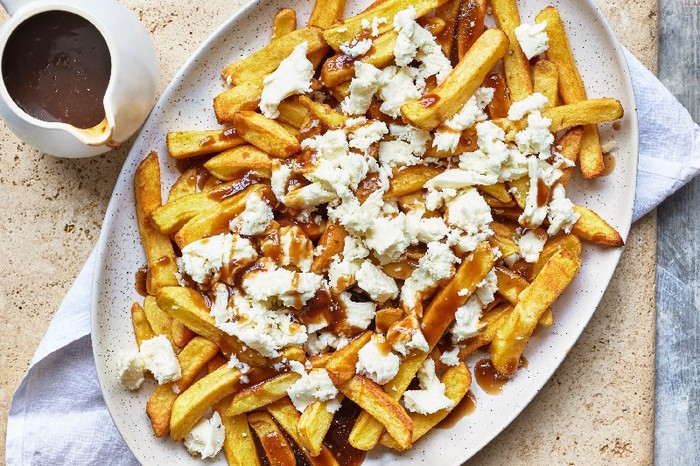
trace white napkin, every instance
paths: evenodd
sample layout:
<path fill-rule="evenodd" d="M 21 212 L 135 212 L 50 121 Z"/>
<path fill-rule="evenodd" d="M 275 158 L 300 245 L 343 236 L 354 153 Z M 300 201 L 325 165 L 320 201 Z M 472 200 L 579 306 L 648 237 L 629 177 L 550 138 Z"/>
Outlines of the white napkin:
<path fill-rule="evenodd" d="M 8 422 L 6 454 L 7 465 L 89 464 L 134 465 L 138 464 L 118 433 L 107 411 L 96 377 L 90 338 L 90 294 L 95 255 L 93 251 L 55 316 L 33 359 L 28 372 L 13 396 Z M 632 78 L 639 114 L 640 138 L 640 154 L 634 221 L 641 217 L 686 183 L 700 171 L 700 128 L 676 99 L 631 53 L 625 51 Z"/>

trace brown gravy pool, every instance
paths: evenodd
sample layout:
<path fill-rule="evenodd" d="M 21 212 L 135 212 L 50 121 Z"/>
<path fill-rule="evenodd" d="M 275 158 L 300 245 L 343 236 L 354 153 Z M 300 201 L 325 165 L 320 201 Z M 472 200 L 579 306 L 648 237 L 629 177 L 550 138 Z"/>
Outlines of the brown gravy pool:
<path fill-rule="evenodd" d="M 43 121 L 67 123 L 79 128 L 90 128 L 99 124 L 105 117 L 103 100 L 111 72 L 111 57 L 105 40 L 95 26 L 79 15 L 63 11 L 48 11 L 34 16 L 21 23 L 10 36 L 2 57 L 2 75 L 9 94 L 18 106 L 28 114 Z"/>

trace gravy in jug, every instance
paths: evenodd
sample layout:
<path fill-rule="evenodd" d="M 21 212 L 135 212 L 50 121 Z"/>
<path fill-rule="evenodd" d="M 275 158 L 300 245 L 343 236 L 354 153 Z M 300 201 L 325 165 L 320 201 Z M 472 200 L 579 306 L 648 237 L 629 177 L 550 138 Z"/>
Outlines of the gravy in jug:
<path fill-rule="evenodd" d="M 24 111 L 35 118 L 49 122 L 63 122 L 79 128 L 90 128 L 102 122 L 105 117 L 103 100 L 111 73 L 111 56 L 104 38 L 95 26 L 81 16 L 69 12 L 56 10 L 38 14 L 27 19 L 13 31 L 6 45 L 2 58 L 2 76 L 9 94 L 17 105 Z"/>

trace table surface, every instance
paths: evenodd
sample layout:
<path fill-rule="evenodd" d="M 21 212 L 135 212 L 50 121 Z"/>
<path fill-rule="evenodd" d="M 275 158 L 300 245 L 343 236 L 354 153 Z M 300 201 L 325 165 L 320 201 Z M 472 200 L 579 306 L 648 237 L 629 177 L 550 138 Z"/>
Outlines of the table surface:
<path fill-rule="evenodd" d="M 638 465 L 653 464 L 654 304 L 656 217 L 653 212 L 632 227 L 620 265 L 596 314 L 564 363 L 527 409 L 502 434 L 468 463 L 473 465 L 530 464 L 621 464 Z M 0 342 L 0 405 L 4 411 L 0 421 L 0 437 L 4 442 L 9 401 L 55 311 L 97 240 L 104 213 L 127 148 L 91 159 L 65 160 L 42 154 L 22 143 L 0 123 L 0 241 L 6 252 L 0 256 L 0 317 L 5 333 Z M 121 0 L 136 13 L 155 39 L 161 70 L 161 91 L 194 49 L 207 35 L 245 2 L 238 0 L 224 2 L 139 0 Z M 599 0 L 600 5 L 619 37 L 651 70 L 656 70 L 657 44 L 657 9 L 656 0 Z M 4 463 L 4 446 L 0 450 L 0 463 Z"/>

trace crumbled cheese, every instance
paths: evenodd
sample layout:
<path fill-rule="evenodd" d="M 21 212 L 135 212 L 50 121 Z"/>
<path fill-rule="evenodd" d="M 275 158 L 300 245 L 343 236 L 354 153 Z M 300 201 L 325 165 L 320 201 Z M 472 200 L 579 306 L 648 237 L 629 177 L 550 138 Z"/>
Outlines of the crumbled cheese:
<path fill-rule="evenodd" d="M 490 224 L 493 220 L 490 208 L 484 199 L 475 188 L 467 188 L 460 193 L 456 198 L 448 202 L 446 214 L 448 224 L 465 232 L 460 238 L 457 247 L 463 252 L 470 252 L 475 249 L 479 242 L 486 240 L 494 233 L 490 228 Z"/>
<path fill-rule="evenodd" d="M 394 118 L 400 117 L 400 109 L 402 105 L 410 101 L 418 98 L 422 95 L 421 91 L 414 83 L 414 74 L 406 67 L 388 66 L 382 70 L 382 84 L 379 90 L 379 97 L 383 101 L 380 107 L 381 112 Z"/>
<path fill-rule="evenodd" d="M 538 155 L 540 159 L 545 160 L 551 156 L 551 146 L 554 141 L 554 137 L 549 128 L 551 120 L 542 116 L 538 110 L 528 115 L 527 119 L 528 125 L 526 128 L 516 134 L 515 141 L 521 153 Z"/>
<path fill-rule="evenodd" d="M 548 102 L 547 97 L 540 93 L 534 93 L 519 101 L 511 103 L 508 113 L 508 119 L 513 120 L 513 121 L 522 119 L 527 114 L 537 111 L 543 111 Z"/>
<path fill-rule="evenodd" d="M 315 182 L 297 189 L 288 193 L 284 199 L 284 204 L 290 206 L 297 208 L 310 208 L 332 201 L 338 197 L 334 190 L 323 183 Z"/>
<path fill-rule="evenodd" d="M 395 342 L 392 349 L 403 356 L 406 356 L 413 351 L 416 350 L 424 352 L 428 352 L 430 349 L 429 345 L 420 329 L 407 329 L 410 333 L 410 339 L 401 339 Z"/>
<path fill-rule="evenodd" d="M 380 34 L 379 25 L 388 23 L 387 19 L 383 17 L 379 17 L 375 16 L 370 24 L 370 20 L 364 19 L 361 21 L 361 25 L 362 29 L 367 30 L 371 30 L 371 36 L 376 37 Z"/>
<path fill-rule="evenodd" d="M 348 136 L 349 147 L 357 149 L 365 153 L 369 150 L 372 145 L 380 141 L 389 131 L 387 126 L 384 122 L 378 121 L 371 121 L 371 122 L 363 124 L 352 129 Z"/>
<path fill-rule="evenodd" d="M 328 401 L 336 398 L 339 392 L 332 382 L 326 369 L 318 368 L 320 369 L 314 369 L 308 374 L 304 373 L 299 380 L 287 388 L 287 393 L 296 409 L 301 413 L 311 404 L 317 401 Z"/>
<path fill-rule="evenodd" d="M 339 304 L 344 308 L 346 321 L 350 325 L 359 329 L 364 330 L 368 328 L 375 316 L 376 310 L 376 304 L 372 302 L 352 302 L 350 293 L 344 292 L 338 295 Z"/>
<path fill-rule="evenodd" d="M 417 307 L 424 293 L 433 289 L 440 281 L 448 278 L 454 274 L 454 265 L 458 259 L 447 244 L 438 242 L 432 242 L 428 244 L 426 253 L 421 258 L 418 263 L 418 267 L 414 269 L 410 277 L 406 279 L 401 291 L 401 299 L 403 303 L 408 309 L 413 310 Z"/>
<path fill-rule="evenodd" d="M 534 230 L 530 230 L 520 237 L 517 243 L 520 250 L 520 254 L 525 262 L 533 263 L 537 261 L 546 241 L 546 235 L 541 234 Z"/>
<path fill-rule="evenodd" d="M 461 110 L 436 130 L 433 141 L 433 146 L 440 151 L 447 151 L 452 152 L 457 148 L 462 131 L 474 125 L 475 123 L 485 121 L 488 117 L 483 110 L 492 101 L 495 90 L 491 88 L 480 87 L 475 93 L 464 105 Z"/>
<path fill-rule="evenodd" d="M 184 445 L 192 455 L 200 455 L 202 459 L 211 458 L 215 457 L 223 447 L 225 436 L 225 430 L 220 417 L 219 413 L 215 411 L 209 419 L 204 418 L 200 420 L 184 439 Z"/>
<path fill-rule="evenodd" d="M 445 202 L 454 199 L 457 194 L 457 190 L 452 188 L 445 188 L 438 190 L 432 187 L 429 187 L 425 195 L 425 204 L 426 208 L 430 211 L 434 211 L 442 207 Z"/>
<path fill-rule="evenodd" d="M 283 227 L 279 229 L 280 255 L 280 265 L 285 266 L 294 265 L 304 272 L 309 272 L 313 262 L 313 244 L 306 234 L 302 230 L 299 226 L 293 225 Z"/>
<path fill-rule="evenodd" d="M 521 225 L 530 228 L 535 228 L 541 225 L 547 214 L 548 210 L 546 205 L 539 205 L 539 180 L 541 179 L 547 187 L 552 186 L 562 175 L 562 171 L 554 168 L 546 162 L 535 157 L 529 157 L 527 161 L 528 163 L 529 188 L 526 198 L 526 205 L 524 210 L 518 220 Z"/>
<path fill-rule="evenodd" d="M 477 335 L 481 332 L 481 327 L 480 320 L 482 309 L 482 304 L 477 295 L 472 295 L 466 302 L 466 303 L 458 308 L 455 314 L 455 322 L 451 330 L 453 337 L 453 342 L 460 342 Z"/>
<path fill-rule="evenodd" d="M 278 159 L 273 159 L 271 166 L 271 177 L 270 181 L 272 190 L 279 202 L 283 202 L 286 194 L 287 185 L 292 172 L 289 166 L 281 163 Z"/>
<path fill-rule="evenodd" d="M 408 166 L 415 165 L 421 161 L 420 157 L 415 156 L 412 152 L 409 144 L 399 140 L 381 142 L 379 146 L 379 161 L 383 164 L 392 167 Z"/>
<path fill-rule="evenodd" d="M 278 357 L 280 349 L 292 345 L 301 345 L 306 342 L 307 334 L 305 326 L 293 322 L 291 316 L 283 312 L 273 310 L 268 308 L 260 302 L 252 302 L 242 296 L 234 295 L 233 318 L 232 322 L 227 322 L 217 326 L 228 335 L 235 336 L 245 344 L 266 357 Z"/>
<path fill-rule="evenodd" d="M 563 229 L 565 233 L 569 233 L 574 225 L 581 216 L 574 209 L 574 204 L 566 197 L 565 188 L 559 184 L 552 190 L 552 199 L 549 204 L 548 209 L 548 219 L 550 224 L 547 231 L 548 235 L 553 236 Z"/>
<path fill-rule="evenodd" d="M 445 395 L 445 385 L 438 378 L 435 372 L 435 363 L 432 358 L 427 358 L 418 372 L 418 377 L 421 390 L 407 390 L 404 394 L 403 399 L 405 407 L 410 411 L 421 414 L 432 414 L 443 409 L 454 407 L 454 402 Z"/>
<path fill-rule="evenodd" d="M 374 221 L 380 214 L 383 204 L 383 191 L 374 191 L 362 204 L 355 198 L 346 199 L 341 204 L 336 207 L 329 207 L 327 211 L 329 219 L 336 222 L 345 227 L 347 231 L 353 234 L 359 235 L 363 234 L 374 225 Z"/>
<path fill-rule="evenodd" d="M 232 241 L 232 234 L 221 234 L 192 242 L 182 248 L 182 256 L 177 260 L 179 271 L 188 275 L 197 283 L 202 284 L 211 276 L 216 274 L 224 264 L 229 262 L 231 257 Z"/>
<path fill-rule="evenodd" d="M 419 242 L 428 243 L 441 240 L 448 234 L 450 230 L 442 217 L 421 218 L 425 210 L 417 208 L 407 214 L 405 227 L 407 232 L 413 243 Z"/>
<path fill-rule="evenodd" d="M 495 269 L 492 268 L 487 274 L 483 280 L 478 285 L 475 293 L 481 302 L 483 306 L 485 306 L 491 303 L 495 300 L 495 294 L 498 290 L 498 281 Z"/>
<path fill-rule="evenodd" d="M 237 369 L 243 374 L 247 374 L 251 369 L 250 365 L 239 360 L 235 353 L 230 356 L 227 366 L 231 368 Z"/>
<path fill-rule="evenodd" d="M 245 236 L 252 236 L 261 234 L 269 227 L 270 223 L 274 218 L 274 214 L 272 209 L 263 198 L 261 194 L 252 194 L 246 197 L 245 209 L 238 216 L 231 220 L 229 226 L 231 230 Z"/>
<path fill-rule="evenodd" d="M 381 269 L 368 260 L 365 260 L 360 267 L 355 276 L 358 286 L 369 295 L 372 300 L 382 303 L 390 299 L 396 298 L 399 292 L 398 288 L 393 278 L 384 273 Z"/>
<path fill-rule="evenodd" d="M 259 107 L 262 113 L 268 118 L 273 119 L 279 116 L 278 106 L 282 100 L 292 95 L 311 92 L 311 80 L 314 74 L 314 66 L 307 58 L 308 42 L 303 42 L 296 46 L 294 50 L 288 57 L 281 61 L 277 69 L 272 73 L 265 77 L 263 82 L 264 86 L 261 95 Z"/>
<path fill-rule="evenodd" d="M 224 283 L 218 282 L 213 286 L 214 298 L 210 310 L 210 314 L 213 318 L 216 326 L 226 322 L 230 322 L 233 317 L 233 312 L 229 306 L 229 292 L 227 287 Z"/>
<path fill-rule="evenodd" d="M 366 113 L 369 108 L 374 94 L 378 91 L 382 84 L 381 78 L 382 76 L 382 71 L 370 64 L 359 61 L 355 63 L 355 75 L 352 79 L 349 88 L 350 94 L 341 102 L 341 111 L 348 115 L 361 115 Z"/>
<path fill-rule="evenodd" d="M 177 358 L 170 342 L 165 335 L 160 335 L 144 341 L 140 345 L 139 356 L 142 360 L 144 368 L 153 374 L 154 378 L 161 384 L 178 380 L 181 378 L 181 369 Z"/>
<path fill-rule="evenodd" d="M 421 156 L 425 153 L 430 136 L 430 132 L 409 125 L 391 124 L 389 127 L 391 136 L 395 137 L 397 139 L 405 142 L 409 144 L 413 154 L 417 156 Z"/>
<path fill-rule="evenodd" d="M 317 274 L 308 272 L 295 272 L 282 268 L 271 266 L 267 269 L 255 270 L 246 274 L 243 279 L 242 286 L 247 295 L 256 301 L 266 302 L 276 299 L 285 306 L 299 309 L 308 299 L 312 298 L 322 285 L 323 277 Z"/>
<path fill-rule="evenodd" d="M 358 374 L 366 376 L 375 382 L 381 385 L 385 384 L 395 377 L 399 370 L 400 360 L 398 356 L 385 347 L 385 339 L 380 335 L 373 335 L 371 340 L 358 351 L 358 360 L 356 366 L 356 370 Z"/>
<path fill-rule="evenodd" d="M 545 52 L 549 47 L 549 38 L 546 31 L 547 22 L 545 21 L 533 25 L 525 24 L 521 24 L 514 29 L 515 34 L 522 51 L 529 60 L 538 55 Z"/>
<path fill-rule="evenodd" d="M 444 364 L 448 366 L 456 366 L 460 363 L 459 354 L 460 349 L 459 346 L 455 346 L 448 350 L 443 352 L 440 357 L 440 361 Z"/>
<path fill-rule="evenodd" d="M 331 332 L 317 332 L 315 333 L 310 333 L 305 344 L 305 349 L 310 356 L 316 356 L 328 350 L 337 339 Z"/>
<path fill-rule="evenodd" d="M 136 390 L 140 387 L 144 380 L 144 375 L 145 367 L 142 359 L 137 351 L 133 351 L 122 355 L 119 361 L 118 368 L 119 376 L 121 384 L 130 390 Z"/>
<path fill-rule="evenodd" d="M 380 217 L 375 219 L 373 227 L 365 233 L 365 245 L 374 251 L 377 258 L 383 264 L 398 260 L 412 242 L 412 239 L 406 229 L 406 217 L 404 213 L 400 213 L 394 217 Z"/>
<path fill-rule="evenodd" d="M 365 39 L 359 40 L 355 39 L 348 43 L 341 44 L 339 48 L 344 54 L 353 58 L 356 58 L 368 52 L 373 45 L 373 41 L 369 39 Z"/>

